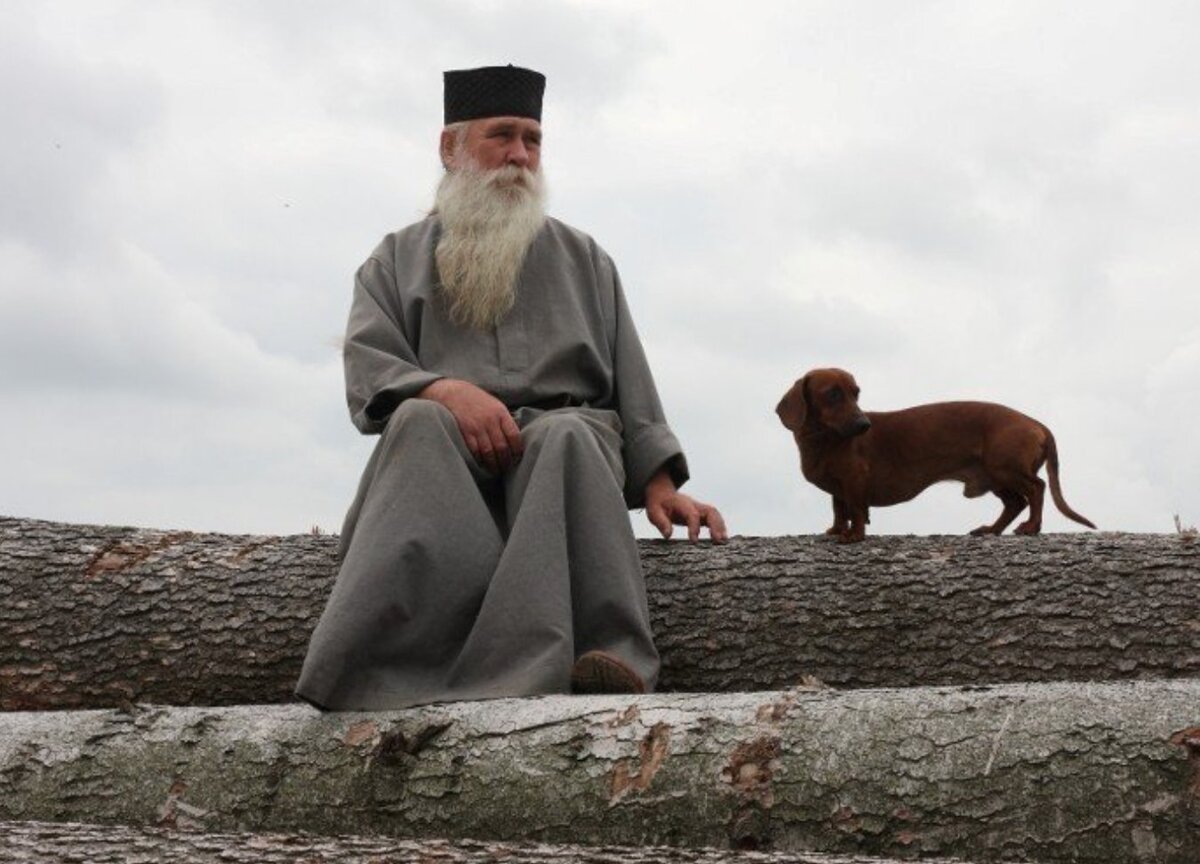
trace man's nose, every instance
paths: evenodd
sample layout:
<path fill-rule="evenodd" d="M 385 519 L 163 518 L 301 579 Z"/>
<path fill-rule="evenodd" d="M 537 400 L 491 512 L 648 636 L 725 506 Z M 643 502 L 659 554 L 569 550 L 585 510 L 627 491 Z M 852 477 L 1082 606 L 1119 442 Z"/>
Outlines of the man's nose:
<path fill-rule="evenodd" d="M 526 167 L 529 161 L 530 155 L 524 141 L 518 138 L 508 147 L 506 163 Z"/>

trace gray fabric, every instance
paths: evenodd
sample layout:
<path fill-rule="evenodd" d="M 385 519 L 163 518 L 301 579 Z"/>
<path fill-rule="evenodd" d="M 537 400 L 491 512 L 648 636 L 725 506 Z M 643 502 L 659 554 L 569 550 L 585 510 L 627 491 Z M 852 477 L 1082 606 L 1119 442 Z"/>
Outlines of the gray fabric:
<path fill-rule="evenodd" d="M 347 396 L 353 422 L 363 433 L 380 432 L 394 407 L 442 376 L 472 381 L 514 409 L 566 395 L 579 404 L 616 410 L 624 425 L 625 496 L 630 507 L 640 507 L 646 483 L 666 463 L 678 488 L 689 476 L 681 449 L 667 423 L 612 260 L 588 236 L 552 218 L 532 243 L 519 280 L 516 305 L 493 332 L 480 333 L 451 324 L 435 286 L 434 250 L 439 233 L 437 217 L 430 217 L 384 239 L 357 273 L 344 350 Z"/>
<path fill-rule="evenodd" d="M 493 332 L 470 331 L 451 324 L 433 284 L 433 251 L 439 227 L 432 217 L 386 238 L 358 272 L 345 348 L 348 403 L 354 423 L 365 433 L 382 432 L 348 514 L 341 538 L 342 567 L 310 645 L 296 694 L 324 708 L 378 710 L 445 700 L 567 692 L 573 660 L 587 650 L 602 649 L 621 657 L 653 687 L 658 671 L 638 553 L 625 508 L 641 505 L 646 482 L 666 465 L 679 486 L 687 479 L 686 461 L 667 424 L 613 265 L 589 237 L 551 219 L 529 249 L 513 309 Z M 473 460 L 450 412 L 435 402 L 410 397 L 441 376 L 470 380 L 500 398 L 512 410 L 526 446 L 522 461 L 499 478 Z M 530 406 L 565 396 L 577 406 L 547 411 Z"/>

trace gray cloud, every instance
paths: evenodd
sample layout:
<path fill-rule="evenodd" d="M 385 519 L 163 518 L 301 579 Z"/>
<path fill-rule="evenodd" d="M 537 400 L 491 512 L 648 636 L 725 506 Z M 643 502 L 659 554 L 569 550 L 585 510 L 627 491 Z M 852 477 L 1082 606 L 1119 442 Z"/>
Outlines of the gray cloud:
<path fill-rule="evenodd" d="M 823 531 L 829 500 L 799 477 L 793 444 L 771 412 L 784 387 L 811 365 L 843 365 L 859 377 L 867 407 L 882 410 L 952 397 L 1005 401 L 1050 423 L 1060 442 L 1068 500 L 1104 527 L 1169 531 L 1172 513 L 1200 521 L 1200 466 L 1186 431 L 1200 419 L 1196 397 L 1200 206 L 1195 33 L 1200 8 L 1177 2 L 1067 4 L 760 4 L 735 11 L 709 3 L 293 3 L 217 4 L 195 0 L 161 6 L 57 2 L 0 9 L 0 104 L 9 132 L 0 142 L 0 444 L 8 454 L 0 511 L 32 516 L 249 531 L 336 527 L 370 445 L 347 424 L 334 341 L 343 327 L 353 272 L 383 234 L 418 217 L 432 197 L 442 69 L 513 60 L 548 72 L 546 161 L 555 213 L 593 234 L 616 259 L 674 426 L 690 452 L 694 492 L 721 505 L 736 532 Z M 957 532 L 994 518 L 992 503 L 965 501 L 949 486 L 872 516 L 875 531 Z"/>
<path fill-rule="evenodd" d="M 0 113 L 4 118 L 6 132 L 0 139 L 0 237 L 25 243 L 66 260 L 82 253 L 109 217 L 94 196 L 98 186 L 113 174 L 120 157 L 143 142 L 164 111 L 163 95 L 152 78 L 118 62 L 82 60 L 39 35 L 20 6 L 6 10 L 11 22 L 0 30 Z"/>

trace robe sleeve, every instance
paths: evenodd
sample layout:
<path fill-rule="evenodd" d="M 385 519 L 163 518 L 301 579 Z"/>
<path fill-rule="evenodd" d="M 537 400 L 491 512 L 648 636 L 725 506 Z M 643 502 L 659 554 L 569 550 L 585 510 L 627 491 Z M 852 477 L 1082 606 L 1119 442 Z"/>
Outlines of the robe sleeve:
<path fill-rule="evenodd" d="M 404 325 L 403 309 L 396 285 L 395 276 L 383 261 L 373 255 L 358 271 L 355 278 L 354 292 L 343 349 L 347 401 L 353 423 L 364 434 L 376 434 L 382 431 L 397 406 L 443 376 L 420 368 L 415 349 Z"/>
<path fill-rule="evenodd" d="M 603 263 L 610 272 L 614 294 L 615 330 L 613 337 L 614 380 L 617 409 L 624 427 L 623 459 L 626 478 L 624 493 L 627 505 L 631 508 L 645 507 L 645 486 L 662 467 L 667 469 L 676 487 L 681 487 L 689 477 L 687 462 L 679 442 L 667 423 L 650 369 L 630 312 L 615 266 L 604 256 Z"/>

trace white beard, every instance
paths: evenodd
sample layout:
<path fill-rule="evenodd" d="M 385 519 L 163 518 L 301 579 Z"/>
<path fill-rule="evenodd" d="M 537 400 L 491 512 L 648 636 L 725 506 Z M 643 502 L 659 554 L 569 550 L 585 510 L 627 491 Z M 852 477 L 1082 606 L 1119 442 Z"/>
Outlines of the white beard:
<path fill-rule="evenodd" d="M 438 185 L 434 210 L 441 219 L 442 233 L 435 251 L 440 284 L 448 301 L 451 320 L 457 324 L 483 330 L 495 327 L 515 303 L 516 283 L 530 245 L 545 221 L 545 187 L 540 171 L 534 173 L 513 164 L 494 170 L 466 167 L 447 171 Z"/>

